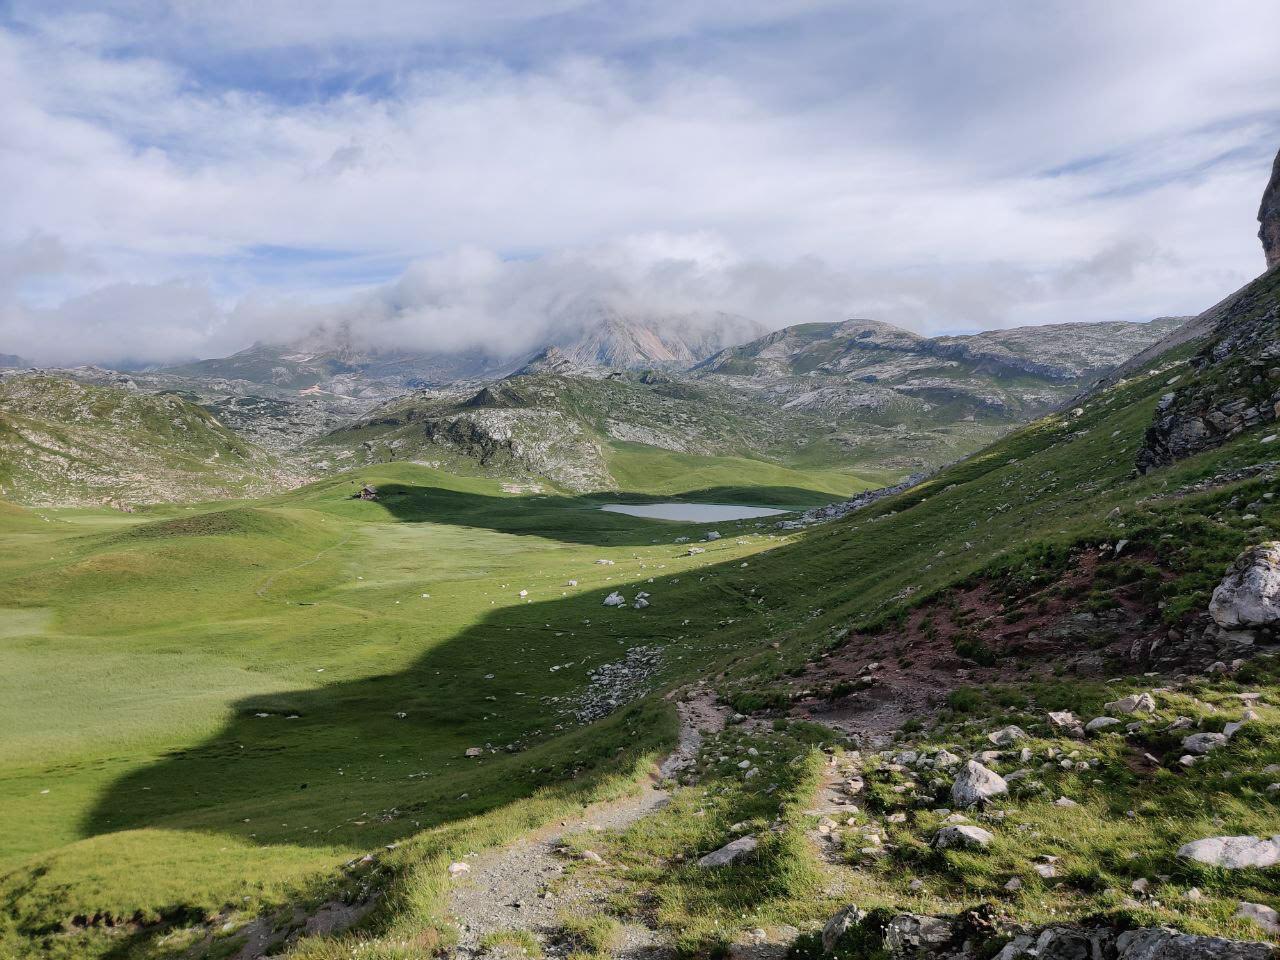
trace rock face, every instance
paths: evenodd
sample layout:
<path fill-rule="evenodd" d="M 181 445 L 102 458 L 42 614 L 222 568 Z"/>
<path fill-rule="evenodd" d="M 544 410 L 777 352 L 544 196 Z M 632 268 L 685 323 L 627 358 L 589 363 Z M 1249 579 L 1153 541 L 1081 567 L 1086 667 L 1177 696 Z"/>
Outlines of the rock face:
<path fill-rule="evenodd" d="M 961 808 L 969 808 L 982 803 L 997 795 L 1007 794 L 1008 790 L 1007 782 L 993 771 L 972 760 L 967 762 L 953 784 L 952 791 L 952 798 L 955 805 Z"/>
<path fill-rule="evenodd" d="M 1178 857 L 1226 869 L 1263 868 L 1280 865 L 1280 834 L 1267 839 L 1253 836 L 1223 836 L 1206 838 L 1188 843 L 1179 849 Z"/>
<path fill-rule="evenodd" d="M 1262 243 L 1268 269 L 1280 264 L 1280 152 L 1278 152 L 1273 167 L 1271 178 L 1264 192 L 1258 216 L 1260 227 L 1258 236 Z"/>
<path fill-rule="evenodd" d="M 1210 613 L 1219 626 L 1232 629 L 1266 626 L 1280 622 L 1280 542 L 1270 541 L 1250 547 L 1235 560 L 1223 580 L 1214 591 L 1209 607 Z"/>
<path fill-rule="evenodd" d="M 1151 424 L 1136 457 L 1136 468 L 1145 473 L 1220 445 L 1247 430 L 1275 422 L 1280 401 L 1280 297 L 1280 271 L 1271 270 L 1197 318 L 1195 324 L 1207 334 L 1202 347 L 1189 361 L 1197 376 L 1168 381 L 1171 391 L 1160 398 Z"/>

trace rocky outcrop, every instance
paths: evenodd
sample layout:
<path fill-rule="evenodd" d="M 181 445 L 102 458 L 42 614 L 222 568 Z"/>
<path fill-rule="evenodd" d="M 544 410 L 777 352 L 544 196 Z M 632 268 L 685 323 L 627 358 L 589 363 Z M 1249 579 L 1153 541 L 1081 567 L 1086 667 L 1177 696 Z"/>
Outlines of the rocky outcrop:
<path fill-rule="evenodd" d="M 1209 606 L 1210 614 L 1220 627 L 1235 629 L 1269 626 L 1280 623 L 1280 542 L 1270 541 L 1250 547 L 1235 560 L 1221 583 L 1215 588 Z"/>
<path fill-rule="evenodd" d="M 874 503 L 881 499 L 912 488 L 927 478 L 930 474 L 922 472 L 913 474 L 897 484 L 864 492 L 848 500 L 837 502 L 808 510 L 796 518 L 777 522 L 776 526 L 781 529 L 799 529 L 816 524 L 838 519 Z"/>
<path fill-rule="evenodd" d="M 1176 377 L 1169 385 L 1177 387 L 1161 397 L 1136 459 L 1136 467 L 1145 473 L 1220 445 L 1247 430 L 1276 421 L 1280 405 L 1280 271 L 1269 272 L 1223 303 L 1211 319 L 1211 332 L 1204 346 L 1189 361 L 1195 375 Z"/>
<path fill-rule="evenodd" d="M 1280 414 L 1280 271 L 1271 270 L 1196 319 L 1188 328 L 1206 332 L 1210 340 L 1190 361 L 1197 375 L 1161 398 L 1135 462 L 1142 473 L 1220 445 L 1245 430 L 1275 421 Z M 1259 212 L 1261 238 L 1269 269 L 1280 262 L 1280 158 L 1279 154 Z"/>
<path fill-rule="evenodd" d="M 1275 947 L 1260 941 L 1227 940 L 1223 937 L 1199 937 L 1161 927 L 1141 927 L 1124 931 L 1113 927 L 1080 927 L 1064 924 L 1053 927 L 1026 927 L 1001 923 L 989 909 L 977 908 L 951 918 L 902 913 L 885 916 L 881 910 L 866 914 L 848 905 L 829 921 L 821 939 L 826 955 L 855 944 L 871 955 L 868 945 L 878 941 L 890 960 L 904 960 L 908 957 L 930 957 L 934 960 L 959 960 L 963 957 L 992 956 L 986 945 L 997 938 L 1006 941 L 994 960 L 1275 960 Z"/>
<path fill-rule="evenodd" d="M 1166 928 L 1152 927 L 1122 930 L 1107 926 L 1086 927 L 1069 925 L 1030 928 L 1001 923 L 991 910 L 978 907 L 951 918 L 904 913 L 888 916 L 877 910 L 865 915 L 855 907 L 846 907 L 828 923 L 821 942 L 826 954 L 855 943 L 864 948 L 879 940 L 883 954 L 893 960 L 928 957 L 937 960 L 948 960 L 993 955 L 986 945 L 996 937 L 1006 941 L 994 960 L 1275 960 L 1276 950 L 1270 943 L 1185 934 Z"/>
<path fill-rule="evenodd" d="M 1260 227 L 1258 236 L 1262 243 L 1268 269 L 1280 264 L 1280 152 L 1278 152 L 1273 167 L 1271 178 L 1264 192 L 1258 216 Z"/>

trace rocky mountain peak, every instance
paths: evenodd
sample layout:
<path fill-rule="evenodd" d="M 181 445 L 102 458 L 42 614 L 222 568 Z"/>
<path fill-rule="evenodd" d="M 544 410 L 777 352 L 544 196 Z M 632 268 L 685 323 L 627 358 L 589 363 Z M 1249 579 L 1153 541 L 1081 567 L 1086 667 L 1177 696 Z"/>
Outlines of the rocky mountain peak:
<path fill-rule="evenodd" d="M 1268 269 L 1280 264 L 1280 152 L 1278 152 L 1273 167 L 1271 178 L 1264 192 L 1258 216 L 1260 222 L 1259 237 L 1262 243 Z"/>

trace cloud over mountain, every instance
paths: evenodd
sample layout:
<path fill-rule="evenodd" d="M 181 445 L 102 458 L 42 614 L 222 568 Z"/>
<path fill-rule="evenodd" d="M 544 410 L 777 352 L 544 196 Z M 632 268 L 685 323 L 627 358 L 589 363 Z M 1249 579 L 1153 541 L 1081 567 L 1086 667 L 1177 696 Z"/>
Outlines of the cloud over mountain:
<path fill-rule="evenodd" d="M 219 352 L 329 322 L 421 344 L 532 337 L 576 299 L 603 299 L 629 309 L 739 311 L 771 325 L 862 314 L 932 332 L 1018 323 L 1182 313 L 1261 268 L 1251 225 L 1259 179 L 1280 136 L 1274 93 L 1280 79 L 1270 40 L 1280 27 L 1280 10 L 1259 1 L 1203 7 L 1155 3 L 981 7 L 955 3 L 908 10 L 887 3 L 610 4 L 557 0 L 497 10 L 480 4 L 375 2 L 355 18 L 333 5 L 304 20 L 250 4 L 169 4 L 17 2 L 0 15 L 0 79 L 6 90 L 0 172 L 10 184 L 0 225 L 0 273 L 0 350 L 63 359 L 158 361 Z"/>

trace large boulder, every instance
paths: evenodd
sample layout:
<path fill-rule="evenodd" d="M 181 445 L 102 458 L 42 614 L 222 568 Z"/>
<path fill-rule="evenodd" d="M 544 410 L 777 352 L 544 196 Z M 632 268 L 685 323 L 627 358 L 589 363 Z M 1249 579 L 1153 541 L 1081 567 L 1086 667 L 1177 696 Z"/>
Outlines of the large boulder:
<path fill-rule="evenodd" d="M 1008 786 L 1005 780 L 993 771 L 971 759 L 963 767 L 953 783 L 951 794 L 954 805 L 960 808 L 970 808 L 988 801 L 993 797 L 1008 793 Z"/>
<path fill-rule="evenodd" d="M 1277 153 L 1269 183 L 1264 192 L 1258 216 L 1260 224 L 1259 237 L 1262 243 L 1268 269 L 1280 263 L 1280 153 Z"/>
<path fill-rule="evenodd" d="M 1265 868 L 1280 865 L 1280 833 L 1268 839 L 1254 836 L 1222 836 L 1200 839 L 1184 845 L 1177 852 L 1178 857 L 1231 870 L 1249 868 Z"/>
<path fill-rule="evenodd" d="M 1237 629 L 1270 625 L 1280 623 L 1280 542 L 1267 541 L 1248 548 L 1234 561 L 1221 583 L 1215 588 L 1209 606 L 1209 612 L 1219 626 L 1229 629 Z"/>

